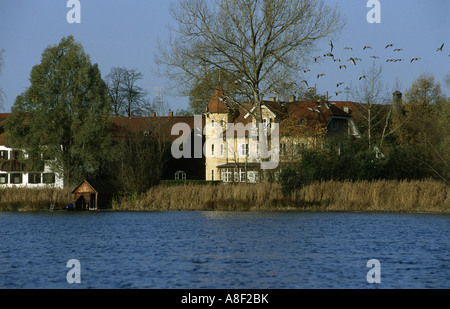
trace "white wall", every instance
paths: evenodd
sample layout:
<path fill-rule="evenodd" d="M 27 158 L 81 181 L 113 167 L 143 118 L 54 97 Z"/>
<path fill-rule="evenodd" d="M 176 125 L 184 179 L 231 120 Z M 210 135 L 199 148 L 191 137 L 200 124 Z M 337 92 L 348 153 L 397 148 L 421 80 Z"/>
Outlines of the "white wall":
<path fill-rule="evenodd" d="M 51 184 L 47 184 L 43 183 L 43 174 L 49 173 L 53 173 L 46 164 L 43 172 L 39 172 L 41 175 L 40 179 L 40 183 L 34 184 L 29 183 L 29 172 L 16 172 L 4 171 L 0 170 L 0 176 L 6 175 L 7 179 L 7 184 L 0 183 L 0 187 L 17 187 L 38 188 L 52 187 L 59 188 L 64 188 L 64 182 L 63 177 L 58 176 L 58 173 L 54 173 L 55 175 L 55 183 Z M 19 184 L 11 184 L 11 174 L 22 174 L 22 182 Z M 10 159 L 10 152 L 12 149 L 2 145 L 0 145 L 0 151 L 8 151 L 8 159 Z"/>

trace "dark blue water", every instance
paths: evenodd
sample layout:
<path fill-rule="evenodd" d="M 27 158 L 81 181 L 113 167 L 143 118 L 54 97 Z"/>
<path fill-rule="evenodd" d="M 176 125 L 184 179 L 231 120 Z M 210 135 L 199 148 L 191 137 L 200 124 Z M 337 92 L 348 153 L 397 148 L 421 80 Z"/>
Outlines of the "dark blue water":
<path fill-rule="evenodd" d="M 75 213 L 56 212 L 52 213 L 0 213 L 0 288 L 129 288 L 172 289 L 221 288 L 226 289 L 243 288 L 247 289 L 368 288 L 450 288 L 450 216 L 391 214 L 313 214 L 289 213 L 185 212 L 126 213 L 103 212 L 97 213 Z M 71 259 L 77 259 L 80 263 L 81 284 L 69 284 L 65 276 L 73 269 L 65 264 Z M 366 265 L 371 258 L 380 261 L 381 283 L 367 283 L 367 273 L 372 269 Z"/>

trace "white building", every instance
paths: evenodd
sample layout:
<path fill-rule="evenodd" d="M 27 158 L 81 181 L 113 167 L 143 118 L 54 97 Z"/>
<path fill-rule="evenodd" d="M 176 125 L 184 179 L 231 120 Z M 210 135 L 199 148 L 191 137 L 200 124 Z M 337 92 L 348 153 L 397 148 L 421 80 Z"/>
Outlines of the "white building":
<path fill-rule="evenodd" d="M 57 173 L 53 172 L 47 164 L 45 164 L 37 171 L 29 171 L 25 168 L 24 164 L 19 162 L 18 159 L 20 150 L 13 149 L 8 146 L 6 140 L 6 136 L 3 124 L 6 119 L 10 114 L 0 114 L 0 188 L 5 187 L 21 187 L 36 188 L 51 187 L 64 188 L 64 180 Z"/>

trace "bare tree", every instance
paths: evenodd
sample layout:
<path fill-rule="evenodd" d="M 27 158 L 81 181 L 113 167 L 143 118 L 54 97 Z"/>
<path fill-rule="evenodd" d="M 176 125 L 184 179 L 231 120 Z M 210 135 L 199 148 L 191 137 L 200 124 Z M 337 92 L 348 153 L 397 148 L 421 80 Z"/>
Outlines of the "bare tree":
<path fill-rule="evenodd" d="M 122 110 L 125 102 L 125 96 L 122 90 L 122 86 L 123 80 L 126 70 L 125 68 L 118 67 L 114 67 L 106 77 L 106 82 L 108 90 L 108 93 L 111 98 L 114 116 L 120 116 Z"/>
<path fill-rule="evenodd" d="M 385 111 L 382 105 L 387 102 L 386 91 L 382 81 L 382 67 L 374 64 L 373 65 L 368 72 L 364 72 L 363 76 L 365 76 L 357 86 L 352 91 L 353 100 L 362 104 L 358 106 L 358 113 L 362 120 L 360 126 L 367 132 L 368 148 L 370 151 L 376 143 L 374 143 L 374 135 L 378 128 L 382 122 Z"/>
<path fill-rule="evenodd" d="M 124 92 L 126 104 L 125 108 L 126 114 L 129 117 L 140 115 L 142 111 L 141 105 L 146 94 L 143 88 L 137 85 L 137 82 L 143 78 L 143 74 L 133 69 L 127 70 L 123 76 L 122 91 Z"/>
<path fill-rule="evenodd" d="M 238 105 L 250 112 L 242 103 L 251 102 L 255 108 L 251 113 L 259 124 L 261 120 L 261 104 L 263 98 L 285 81 L 296 80 L 299 73 L 310 61 L 310 55 L 319 39 L 328 37 L 343 29 L 343 18 L 338 11 L 325 5 L 322 0 L 217 0 L 213 1 L 201 0 L 180 0 L 169 9 L 176 24 L 171 30 L 168 42 L 163 43 L 159 42 L 159 50 L 156 56 L 156 63 L 165 66 L 165 74 L 173 81 L 190 89 L 217 70 L 239 77 L 235 82 L 237 86 L 233 91 L 224 88 L 224 93 L 230 102 Z"/>
<path fill-rule="evenodd" d="M 115 116 L 126 116 L 131 117 L 140 115 L 144 113 L 143 109 L 144 99 L 147 93 L 145 92 L 143 88 L 137 85 L 138 81 L 143 79 L 143 74 L 133 69 L 128 69 L 117 67 L 111 69 L 111 72 L 106 77 L 106 82 L 108 87 L 108 91 L 113 103 L 113 111 Z"/>

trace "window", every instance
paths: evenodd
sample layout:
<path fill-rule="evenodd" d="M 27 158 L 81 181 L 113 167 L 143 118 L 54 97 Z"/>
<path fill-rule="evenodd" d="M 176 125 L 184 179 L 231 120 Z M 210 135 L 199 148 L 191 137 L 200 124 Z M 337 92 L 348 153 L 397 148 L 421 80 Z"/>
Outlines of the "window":
<path fill-rule="evenodd" d="M 211 147 L 211 157 L 214 157 L 214 144 L 212 144 Z"/>
<path fill-rule="evenodd" d="M 280 143 L 280 155 L 285 156 L 283 155 L 287 155 L 287 147 L 286 143 Z"/>
<path fill-rule="evenodd" d="M 293 155 L 295 155 L 299 154 L 299 151 L 300 147 L 298 143 L 296 142 L 294 142 L 293 145 Z"/>
<path fill-rule="evenodd" d="M 0 153 L 0 159 L 7 160 L 8 160 L 8 151 L 4 150 L 1 150 Z"/>
<path fill-rule="evenodd" d="M 33 184 L 40 184 L 41 182 L 41 174 L 39 173 L 29 173 L 28 176 L 28 183 Z"/>
<path fill-rule="evenodd" d="M 330 123 L 330 129 L 335 131 L 339 129 L 339 122 L 337 120 L 333 119 Z"/>
<path fill-rule="evenodd" d="M 232 180 L 232 170 L 228 168 L 222 170 L 222 181 L 227 182 L 231 182 Z"/>
<path fill-rule="evenodd" d="M 245 182 L 246 180 L 246 176 L 245 169 L 242 169 L 241 167 L 240 172 L 240 182 Z"/>
<path fill-rule="evenodd" d="M 22 174 L 20 173 L 14 173 L 10 175 L 10 183 L 13 184 L 22 184 Z"/>
<path fill-rule="evenodd" d="M 267 118 L 263 118 L 263 127 L 266 128 L 267 126 Z"/>
<path fill-rule="evenodd" d="M 175 174 L 175 180 L 186 180 L 186 173 L 183 171 L 177 171 Z"/>
<path fill-rule="evenodd" d="M 249 144 L 247 143 L 245 144 L 239 144 L 238 148 L 239 156 L 244 157 L 248 156 L 249 154 Z"/>
<path fill-rule="evenodd" d="M 213 118 L 211 121 L 211 128 L 214 128 L 215 126 L 215 122 Z"/>
<path fill-rule="evenodd" d="M 216 180 L 214 178 L 214 169 L 212 169 L 211 172 L 211 181 L 212 181 Z"/>
<path fill-rule="evenodd" d="M 247 182 L 252 183 L 256 183 L 258 180 L 258 173 L 254 171 L 249 171 L 247 176 L 248 178 L 247 177 Z"/>
<path fill-rule="evenodd" d="M 55 178 L 56 178 L 54 173 L 44 173 L 43 176 L 43 183 L 46 184 L 54 184 L 55 182 Z"/>
<path fill-rule="evenodd" d="M 0 184 L 7 184 L 8 182 L 8 174 L 0 174 Z"/>
<path fill-rule="evenodd" d="M 223 129 L 225 126 L 225 121 L 224 120 L 220 120 L 220 124 Z"/>

